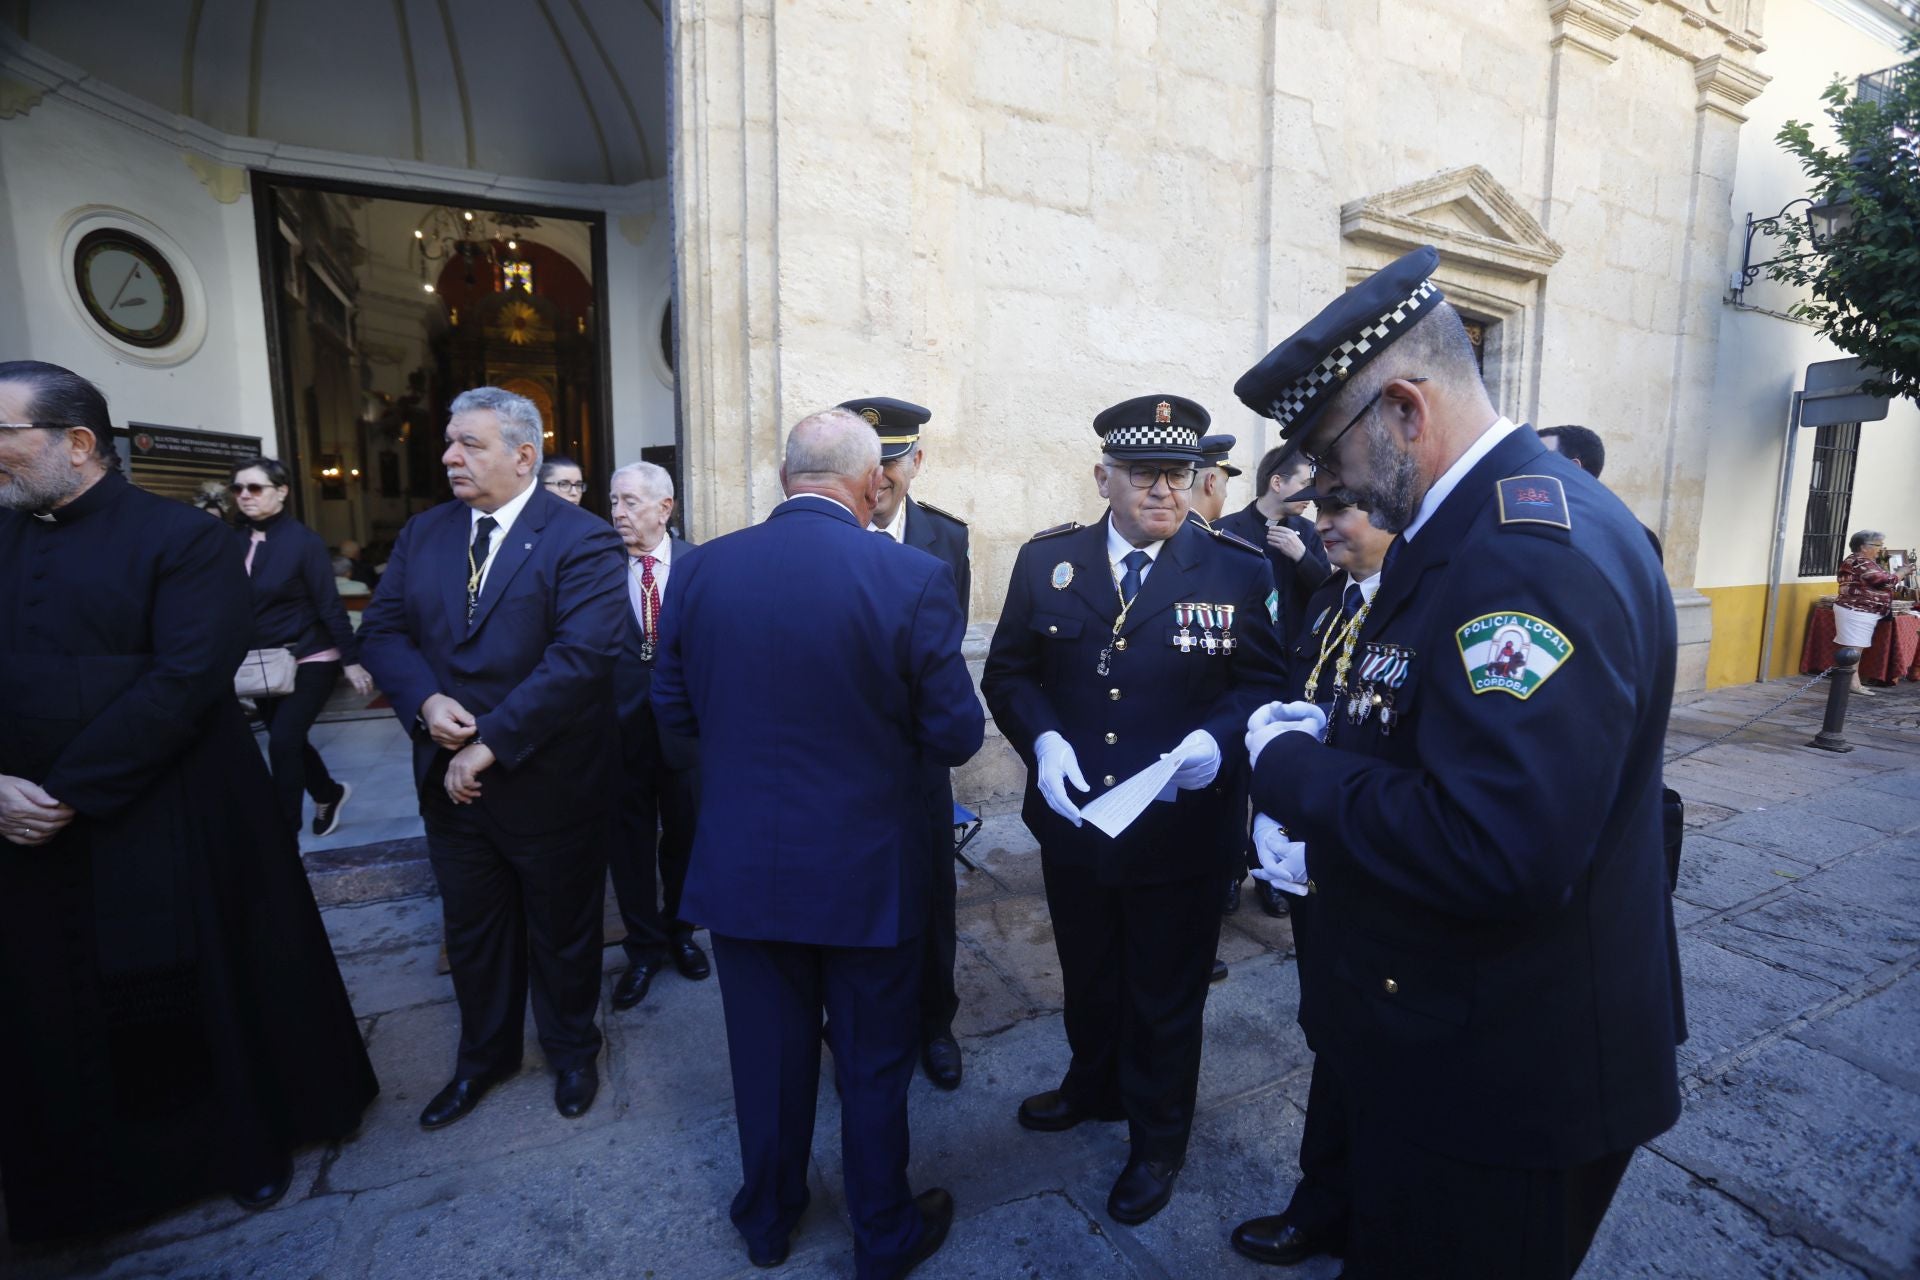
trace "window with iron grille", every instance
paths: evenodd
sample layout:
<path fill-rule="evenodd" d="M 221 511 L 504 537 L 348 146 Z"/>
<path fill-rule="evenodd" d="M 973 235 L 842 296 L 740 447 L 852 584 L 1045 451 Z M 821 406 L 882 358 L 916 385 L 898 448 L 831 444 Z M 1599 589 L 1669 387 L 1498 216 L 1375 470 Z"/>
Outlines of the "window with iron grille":
<path fill-rule="evenodd" d="M 1845 553 L 1860 426 L 1857 422 L 1818 427 L 1812 455 L 1812 471 L 1803 535 L 1799 571 L 1801 577 L 1834 575 Z"/>

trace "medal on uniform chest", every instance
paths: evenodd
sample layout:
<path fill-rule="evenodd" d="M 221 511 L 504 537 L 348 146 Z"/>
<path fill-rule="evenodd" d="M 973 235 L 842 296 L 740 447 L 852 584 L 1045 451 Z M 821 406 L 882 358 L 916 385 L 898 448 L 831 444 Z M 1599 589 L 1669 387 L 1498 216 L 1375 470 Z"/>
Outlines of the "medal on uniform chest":
<path fill-rule="evenodd" d="M 649 662 L 653 660 L 655 653 L 654 639 L 650 635 L 643 638 L 640 647 L 640 657 L 643 662 Z"/>
<path fill-rule="evenodd" d="M 1221 654 L 1231 654 L 1238 644 L 1231 632 L 1236 606 L 1231 604 L 1221 604 L 1219 608 L 1222 628 L 1221 641 Z"/>
<path fill-rule="evenodd" d="M 1120 609 L 1113 623 L 1109 642 L 1100 651 L 1096 665 L 1096 673 L 1102 677 L 1110 675 L 1113 656 L 1116 650 L 1125 651 L 1128 641 L 1120 634 L 1125 626 L 1129 612 L 1138 597 L 1138 591 L 1132 599 L 1127 599 L 1122 592 L 1119 575 L 1116 570 L 1114 582 L 1116 595 L 1120 602 Z"/>
<path fill-rule="evenodd" d="M 1074 566 L 1069 562 L 1063 561 L 1056 564 L 1053 569 L 1050 580 L 1051 586 L 1057 590 L 1064 590 L 1071 584 L 1074 574 Z"/>
<path fill-rule="evenodd" d="M 1207 655 L 1212 656 L 1219 652 L 1219 640 L 1213 632 L 1218 623 L 1216 606 L 1209 603 L 1203 603 L 1196 606 L 1202 630 L 1201 646 Z"/>
<path fill-rule="evenodd" d="M 1174 637 L 1175 646 L 1184 654 L 1192 652 L 1196 644 L 1196 640 L 1190 628 L 1194 615 L 1194 605 L 1182 603 L 1175 606 L 1175 618 L 1179 628 Z"/>

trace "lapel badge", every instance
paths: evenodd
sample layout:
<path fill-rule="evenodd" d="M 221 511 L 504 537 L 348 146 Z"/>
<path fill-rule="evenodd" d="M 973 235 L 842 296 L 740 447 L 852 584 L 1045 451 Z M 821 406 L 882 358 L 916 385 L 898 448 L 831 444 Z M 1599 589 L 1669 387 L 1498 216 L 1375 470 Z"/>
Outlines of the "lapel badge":
<path fill-rule="evenodd" d="M 1171 404 L 1164 400 L 1155 405 L 1155 425 L 1171 425 Z"/>
<path fill-rule="evenodd" d="M 1054 566 L 1051 576 L 1051 586 L 1057 590 L 1064 590 L 1070 585 L 1074 575 L 1074 567 L 1070 562 L 1062 561 Z"/>

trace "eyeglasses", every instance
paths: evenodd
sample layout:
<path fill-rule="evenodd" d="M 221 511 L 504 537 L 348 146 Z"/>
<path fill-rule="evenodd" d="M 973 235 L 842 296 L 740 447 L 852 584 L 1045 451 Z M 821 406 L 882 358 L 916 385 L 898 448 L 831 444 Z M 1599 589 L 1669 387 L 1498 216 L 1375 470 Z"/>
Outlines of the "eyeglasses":
<path fill-rule="evenodd" d="M 228 486 L 229 492 L 236 496 L 244 494 L 257 497 L 272 489 L 279 487 L 274 485 L 258 483 L 233 483 Z"/>
<path fill-rule="evenodd" d="M 583 493 L 586 489 L 586 483 L 581 481 L 553 480 L 546 482 L 548 488 L 564 492 Z"/>
<path fill-rule="evenodd" d="M 1384 384 L 1362 407 L 1318 454 L 1310 453 L 1302 449 L 1299 455 L 1305 459 L 1317 474 L 1327 460 L 1335 456 L 1339 445 L 1344 436 L 1372 410 L 1384 394 Z M 1430 380 L 1425 376 L 1398 379 L 1417 384 Z"/>
<path fill-rule="evenodd" d="M 1190 465 L 1180 465 L 1158 467 L 1142 464 L 1135 464 L 1126 467 L 1127 475 L 1132 486 L 1139 489 L 1152 489 L 1163 475 L 1170 489 L 1178 491 L 1188 490 L 1192 487 L 1197 471 Z"/>

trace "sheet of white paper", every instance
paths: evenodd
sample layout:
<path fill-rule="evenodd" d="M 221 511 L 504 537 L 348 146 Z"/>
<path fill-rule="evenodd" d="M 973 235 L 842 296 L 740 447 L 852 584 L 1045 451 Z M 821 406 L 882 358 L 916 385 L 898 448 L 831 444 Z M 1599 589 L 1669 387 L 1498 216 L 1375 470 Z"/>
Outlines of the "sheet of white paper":
<path fill-rule="evenodd" d="M 1178 766 L 1175 759 L 1160 759 L 1145 769 L 1118 784 L 1104 795 L 1081 807 L 1082 817 L 1110 836 L 1117 837 L 1129 827 L 1169 783 Z"/>

